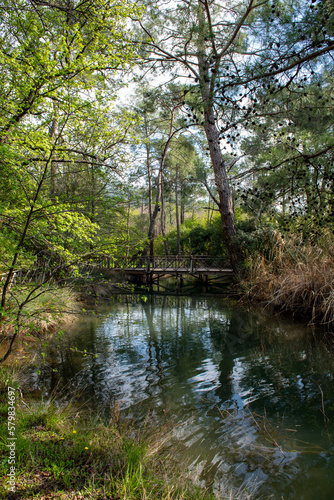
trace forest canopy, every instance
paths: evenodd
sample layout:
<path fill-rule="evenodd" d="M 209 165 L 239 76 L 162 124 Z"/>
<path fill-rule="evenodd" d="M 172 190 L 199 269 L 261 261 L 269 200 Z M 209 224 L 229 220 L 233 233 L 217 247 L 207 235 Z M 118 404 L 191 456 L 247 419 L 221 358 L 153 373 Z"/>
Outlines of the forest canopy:
<path fill-rule="evenodd" d="M 2 313 L 6 310 L 9 290 L 15 275 L 27 276 L 29 272 L 45 279 L 79 275 L 84 264 L 105 255 L 114 261 L 140 255 L 205 253 L 226 256 L 235 272 L 249 254 L 263 247 L 264 233 L 276 230 L 297 233 L 312 241 L 325 232 L 332 232 L 334 220 L 333 123 L 333 98 L 334 4 L 332 0 L 263 0 L 243 2 L 235 0 L 126 1 L 122 0 L 0 0 L 0 74 L 1 84 L 0 113 L 0 166 Z"/>

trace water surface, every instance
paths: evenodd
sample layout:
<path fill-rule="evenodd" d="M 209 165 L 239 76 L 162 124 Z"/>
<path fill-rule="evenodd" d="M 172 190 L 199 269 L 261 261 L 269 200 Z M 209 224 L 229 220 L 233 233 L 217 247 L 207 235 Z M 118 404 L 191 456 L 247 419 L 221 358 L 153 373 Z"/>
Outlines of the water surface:
<path fill-rule="evenodd" d="M 171 450 L 178 458 L 187 462 L 192 473 L 201 481 L 212 484 L 222 495 L 228 478 L 230 485 L 252 490 L 255 498 L 325 500 L 334 499 L 334 465 L 332 437 L 334 416 L 333 351 L 325 344 L 316 339 L 311 329 L 262 313 L 248 311 L 219 297 L 195 296 L 191 297 L 150 295 L 145 301 L 133 296 L 121 296 L 105 306 L 97 317 L 84 317 L 58 346 L 51 346 L 38 374 L 32 373 L 34 389 L 48 395 L 55 389 L 69 395 L 77 393 L 102 415 L 117 400 L 122 408 L 129 408 L 138 419 L 144 419 L 148 412 L 177 424 L 170 439 Z"/>

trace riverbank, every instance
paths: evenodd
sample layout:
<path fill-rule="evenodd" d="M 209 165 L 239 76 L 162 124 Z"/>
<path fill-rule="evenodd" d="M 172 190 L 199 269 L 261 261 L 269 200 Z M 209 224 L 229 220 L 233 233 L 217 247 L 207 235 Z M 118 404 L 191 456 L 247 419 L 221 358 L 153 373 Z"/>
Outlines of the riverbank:
<path fill-rule="evenodd" d="M 288 312 L 294 317 L 301 318 L 309 324 L 322 326 L 332 331 L 334 327 L 334 241 L 332 235 L 327 232 L 316 244 L 303 241 L 301 237 L 295 237 L 284 238 L 281 233 L 277 232 L 270 243 L 270 248 L 266 251 L 250 257 L 245 261 L 245 276 L 239 285 L 243 290 L 243 298 L 251 301 L 273 306 L 278 310 Z"/>
<path fill-rule="evenodd" d="M 24 286 L 15 288 L 15 303 L 9 303 L 4 320 L 1 325 L 0 332 L 0 357 L 2 358 L 12 351 L 15 352 L 16 357 L 24 356 L 29 358 L 29 351 L 33 350 L 40 345 L 41 341 L 45 342 L 55 335 L 62 335 L 65 328 L 72 324 L 81 313 L 84 306 L 84 302 L 82 302 L 79 295 L 70 288 L 55 286 L 43 290 L 43 293 L 37 292 L 21 310 L 17 306 L 29 293 L 29 289 L 25 289 Z"/>
<path fill-rule="evenodd" d="M 149 421 L 138 428 L 132 420 L 125 417 L 116 406 L 112 409 L 108 421 L 88 412 L 78 409 L 74 400 L 69 404 L 59 407 L 56 400 L 51 398 L 47 401 L 35 401 L 27 399 L 21 392 L 11 369 L 4 368 L 1 375 L 0 390 L 1 405 L 0 412 L 2 417 L 1 432 L 3 439 L 0 446 L 1 461 L 0 470 L 0 499 L 30 498 L 43 499 L 59 498 L 63 500 L 94 499 L 145 499 L 170 500 L 174 499 L 205 500 L 212 500 L 217 497 L 203 489 L 196 488 L 189 480 L 179 464 L 167 458 L 163 450 L 167 429 L 152 428 Z M 14 416 L 8 428 L 8 413 Z M 16 439 L 7 442 L 8 432 Z M 12 487 L 10 471 L 14 479 Z M 8 448 L 7 443 L 16 445 Z M 11 382 L 6 383 L 7 376 Z"/>
<path fill-rule="evenodd" d="M 106 299 L 121 291 L 133 292 L 133 286 L 124 282 L 123 277 L 118 274 L 107 279 L 100 275 L 96 277 L 88 276 L 79 278 L 69 286 L 61 286 L 56 283 L 39 286 L 33 283 L 26 284 L 16 283 L 11 290 L 11 296 L 7 304 L 5 316 L 0 326 L 0 359 L 5 355 L 13 337 L 15 334 L 15 342 L 12 348 L 20 352 L 29 346 L 41 341 L 49 339 L 56 334 L 60 334 L 80 316 L 87 313 L 86 308 L 92 310 L 100 299 Z"/>

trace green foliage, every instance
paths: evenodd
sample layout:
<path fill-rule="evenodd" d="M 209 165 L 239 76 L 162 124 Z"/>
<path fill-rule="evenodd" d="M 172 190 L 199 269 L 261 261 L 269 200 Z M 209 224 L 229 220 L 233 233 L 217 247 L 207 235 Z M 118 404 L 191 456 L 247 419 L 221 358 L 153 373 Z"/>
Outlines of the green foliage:
<path fill-rule="evenodd" d="M 97 212 L 103 203 L 111 204 L 107 186 L 117 161 L 121 159 L 120 145 L 127 140 L 123 129 L 136 119 L 131 112 L 114 113 L 111 104 L 120 85 L 117 81 L 116 72 L 129 66 L 133 51 L 130 31 L 126 25 L 127 16 L 138 12 L 135 6 L 111 1 L 90 0 L 83 6 L 69 4 L 65 6 L 43 2 L 34 5 L 18 0 L 3 3 L 1 16 L 0 53 L 1 82 L 3 91 L 0 101 L 0 131 L 1 167 L 0 188 L 1 200 L 0 238 L 4 251 L 0 269 L 5 274 L 47 263 L 48 271 L 52 271 L 52 266 L 69 266 L 99 244 L 99 222 L 105 222 Z M 5 304 L 6 289 L 1 301 Z"/>
<path fill-rule="evenodd" d="M 237 233 L 235 239 L 245 257 L 249 257 L 254 256 L 260 253 L 268 257 L 274 244 L 274 240 L 275 228 L 268 224 L 265 226 L 255 227 L 254 221 L 250 220 L 237 224 Z"/>
<path fill-rule="evenodd" d="M 224 243 L 224 237 L 222 229 L 220 217 L 216 215 L 210 223 L 205 218 L 201 222 L 195 219 L 188 219 L 180 227 L 180 233 L 181 253 L 188 255 L 200 255 L 223 256 L 227 254 L 226 247 Z M 171 230 L 166 237 L 169 249 L 171 254 L 174 255 L 177 253 L 177 234 L 176 230 Z M 157 241 L 156 248 L 156 254 L 164 254 L 163 240 L 161 239 Z"/>

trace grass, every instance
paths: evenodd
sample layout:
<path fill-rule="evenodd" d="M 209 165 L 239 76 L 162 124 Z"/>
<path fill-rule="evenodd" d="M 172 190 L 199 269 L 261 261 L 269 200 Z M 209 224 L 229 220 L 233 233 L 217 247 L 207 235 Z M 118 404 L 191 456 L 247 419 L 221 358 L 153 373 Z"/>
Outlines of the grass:
<path fill-rule="evenodd" d="M 284 238 L 281 233 L 276 232 L 272 243 L 272 247 L 267 257 L 261 254 L 249 258 L 247 262 L 247 269 L 248 275 L 243 284 L 246 290 L 246 295 L 253 299 L 261 300 L 297 314 L 307 316 L 311 323 L 320 323 L 332 328 L 334 324 L 334 238 L 328 230 L 315 244 L 304 242 L 301 236 L 293 236 Z"/>
<path fill-rule="evenodd" d="M 40 332 L 48 331 L 61 322 L 64 317 L 68 314 L 76 314 L 79 310 L 75 293 L 69 288 L 55 285 L 35 290 L 32 294 L 27 303 L 22 310 L 21 314 L 23 326 L 30 328 L 31 332 L 38 336 Z M 33 284 L 23 285 L 19 284 L 17 288 L 12 291 L 12 295 L 8 303 L 9 314 L 7 319 L 15 318 L 15 313 L 17 308 L 17 304 L 23 303 L 34 288 Z"/>
<path fill-rule="evenodd" d="M 212 500 L 217 497 L 207 491 L 196 487 L 187 480 L 181 469 L 173 462 L 163 459 L 161 432 L 147 425 L 138 430 L 129 419 L 124 418 L 116 407 L 108 423 L 97 416 L 88 415 L 78 411 L 72 403 L 59 407 L 54 399 L 43 401 L 24 400 L 19 390 L 16 390 L 16 478 L 16 492 L 10 494 L 6 477 L 8 472 L 7 417 L 7 394 L 6 380 L 11 379 L 10 386 L 16 385 L 11 369 L 3 367 L 0 380 L 1 414 L 0 463 L 0 498 L 73 499 L 125 499 L 129 500 L 144 499 L 170 500 L 174 499 L 187 500 Z"/>

